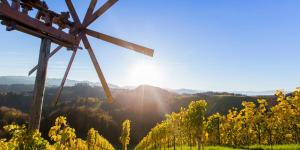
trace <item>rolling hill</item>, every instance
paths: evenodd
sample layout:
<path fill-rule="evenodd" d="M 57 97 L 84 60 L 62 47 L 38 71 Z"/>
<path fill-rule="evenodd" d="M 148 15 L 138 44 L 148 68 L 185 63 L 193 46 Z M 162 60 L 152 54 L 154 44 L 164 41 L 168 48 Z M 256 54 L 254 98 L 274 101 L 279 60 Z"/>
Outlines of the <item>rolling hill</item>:
<path fill-rule="evenodd" d="M 52 107 L 49 105 L 55 94 L 57 89 L 55 86 L 47 87 L 45 94 L 45 96 L 42 125 L 42 134 L 46 137 L 47 133 L 55 118 L 60 115 L 67 116 L 69 124 L 76 129 L 77 134 L 81 137 L 85 137 L 88 129 L 92 127 L 98 130 L 113 143 L 119 143 L 118 136 L 114 136 L 120 134 L 120 126 L 122 121 L 129 118 L 132 122 L 132 130 L 131 143 L 135 144 L 154 126 L 159 122 L 165 119 L 165 114 L 173 112 L 179 111 L 181 107 L 187 107 L 190 102 L 196 100 L 205 99 L 208 104 L 207 116 L 208 115 L 218 112 L 225 114 L 230 108 L 235 107 L 239 108 L 242 101 L 256 101 L 257 98 L 262 98 L 259 96 L 249 96 L 238 94 L 222 92 L 205 92 L 193 94 L 180 94 L 176 92 L 148 85 L 142 85 L 132 89 L 112 88 L 112 93 L 115 101 L 111 104 L 105 101 L 105 96 L 101 87 L 92 85 L 85 83 L 77 83 L 72 86 L 68 86 L 64 88 L 60 102 L 58 106 Z M 9 108 L 14 108 L 23 113 L 28 115 L 32 97 L 32 92 L 30 87 L 34 85 L 17 84 L 19 85 L 0 85 L 0 105 Z M 263 96 L 273 102 L 275 100 L 270 96 Z M 0 119 L 1 120 L 5 119 L 3 113 Z"/>

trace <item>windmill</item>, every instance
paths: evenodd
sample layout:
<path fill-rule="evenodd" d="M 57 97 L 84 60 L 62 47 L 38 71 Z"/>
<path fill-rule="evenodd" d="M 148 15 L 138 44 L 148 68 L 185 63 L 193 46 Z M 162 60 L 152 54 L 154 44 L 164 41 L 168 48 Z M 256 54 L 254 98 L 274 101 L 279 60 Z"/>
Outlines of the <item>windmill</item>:
<path fill-rule="evenodd" d="M 113 99 L 110 90 L 104 76 L 87 36 L 90 36 L 116 45 L 153 57 L 154 50 L 132 43 L 89 29 L 87 27 L 91 24 L 107 11 L 111 7 L 119 0 L 108 0 L 99 8 L 95 10 L 97 0 L 91 0 L 83 21 L 80 20 L 71 0 L 65 0 L 69 12 L 61 12 L 60 14 L 50 10 L 45 1 L 35 0 L 14 0 L 10 3 L 6 0 L 0 0 L 0 15 L 1 23 L 6 26 L 7 31 L 11 31 L 16 30 L 38 37 L 42 39 L 38 64 L 29 71 L 29 75 L 36 71 L 37 71 L 32 105 L 30 117 L 29 128 L 32 129 L 39 129 L 43 99 L 45 84 L 47 69 L 47 64 L 49 59 L 60 50 L 65 47 L 72 51 L 72 54 L 61 82 L 56 95 L 53 100 L 53 104 L 56 105 L 58 101 L 75 57 L 78 49 L 80 49 L 79 43 L 82 42 L 90 57 L 103 88 L 106 96 L 110 103 Z M 38 9 L 35 17 L 31 17 L 28 12 L 34 9 Z M 56 48 L 50 52 L 51 41 L 59 45 Z M 70 13 L 73 21 L 69 21 Z"/>

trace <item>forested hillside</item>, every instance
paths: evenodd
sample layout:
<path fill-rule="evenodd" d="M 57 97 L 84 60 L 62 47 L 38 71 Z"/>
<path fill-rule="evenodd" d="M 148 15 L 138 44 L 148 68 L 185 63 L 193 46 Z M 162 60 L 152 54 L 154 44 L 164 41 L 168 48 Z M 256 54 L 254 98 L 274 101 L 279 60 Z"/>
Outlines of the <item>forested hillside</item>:
<path fill-rule="evenodd" d="M 164 119 L 166 114 L 179 111 L 181 107 L 187 107 L 191 101 L 205 98 L 208 104 L 207 115 L 218 112 L 222 114 L 226 114 L 228 110 L 233 107 L 242 108 L 241 104 L 244 101 L 256 102 L 257 97 L 251 97 L 237 94 L 227 93 L 218 93 L 210 92 L 194 94 L 179 94 L 163 89 L 156 87 L 144 85 L 131 90 L 127 89 L 112 89 L 114 101 L 111 105 L 104 98 L 103 88 L 86 84 L 76 84 L 75 86 L 65 87 L 59 104 L 55 107 L 50 107 L 50 103 L 56 91 L 55 87 L 48 88 L 46 89 L 42 123 L 41 125 L 42 131 L 42 136 L 48 139 L 47 133 L 57 117 L 62 115 L 66 116 L 71 127 L 75 128 L 78 137 L 85 138 L 87 133 L 90 128 L 94 128 L 97 130 L 113 144 L 119 144 L 118 136 L 121 131 L 121 124 L 123 120 L 127 119 L 131 120 L 131 125 L 132 131 L 130 144 L 136 144 L 149 132 L 151 128 Z M 32 92 L 28 90 L 29 85 L 6 85 L 1 87 L 8 87 L 0 91 L 0 105 L 5 107 L 1 108 L 0 114 L 0 118 L 2 126 L 16 121 L 22 123 L 26 122 L 32 98 Z M 272 105 L 276 100 L 271 96 L 266 97 Z M 22 86 L 27 90 L 22 91 Z M 23 115 L 14 115 L 20 113 Z"/>

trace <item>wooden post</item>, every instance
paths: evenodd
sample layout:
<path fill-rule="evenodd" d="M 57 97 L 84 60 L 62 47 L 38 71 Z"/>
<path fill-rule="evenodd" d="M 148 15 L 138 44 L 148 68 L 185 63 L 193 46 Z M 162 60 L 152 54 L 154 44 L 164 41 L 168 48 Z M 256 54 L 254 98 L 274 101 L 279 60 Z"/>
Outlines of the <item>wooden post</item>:
<path fill-rule="evenodd" d="M 48 61 L 47 56 L 49 55 L 50 51 L 51 44 L 51 40 L 47 38 L 43 38 L 41 42 L 41 45 L 39 55 L 38 67 L 36 75 L 34 90 L 32 103 L 31 108 L 29 124 L 29 129 L 32 130 L 38 130 L 40 126 L 41 117 L 43 101 L 45 88 L 45 84 L 47 71 L 47 67 Z"/>

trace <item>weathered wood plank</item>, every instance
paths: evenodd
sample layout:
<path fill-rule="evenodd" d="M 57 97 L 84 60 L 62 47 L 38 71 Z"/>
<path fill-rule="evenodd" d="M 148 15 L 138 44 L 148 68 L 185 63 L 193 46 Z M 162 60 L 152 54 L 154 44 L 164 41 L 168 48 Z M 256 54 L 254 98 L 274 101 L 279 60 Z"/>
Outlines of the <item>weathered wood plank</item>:
<path fill-rule="evenodd" d="M 90 4 L 85 15 L 83 22 L 84 24 L 86 22 L 88 18 L 92 16 L 94 9 L 97 3 L 97 0 L 91 0 Z"/>
<path fill-rule="evenodd" d="M 98 77 L 99 78 L 105 93 L 109 102 L 112 102 L 113 100 L 111 93 L 111 92 L 106 81 L 103 73 L 98 62 L 96 57 L 86 36 L 87 35 L 83 35 L 82 38 L 83 43 L 86 49 L 87 49 L 93 64 L 97 73 Z"/>
<path fill-rule="evenodd" d="M 108 10 L 111 6 L 115 4 L 118 0 L 108 0 L 105 4 L 98 9 L 93 15 L 86 19 L 88 20 L 85 22 L 84 23 L 82 26 L 83 30 L 84 29 L 90 25 L 92 23 L 99 17 L 104 14 L 104 12 Z"/>
<path fill-rule="evenodd" d="M 78 29 L 79 28 L 81 24 L 80 20 L 74 7 L 73 2 L 72 4 L 71 0 L 66 0 L 66 3 L 73 19 L 75 23 L 75 27 L 76 25 Z"/>
<path fill-rule="evenodd" d="M 56 106 L 61 95 L 65 82 L 69 73 L 71 67 L 73 63 L 74 59 L 76 55 L 77 50 L 74 50 L 72 54 L 66 70 L 62 80 L 55 97 L 52 101 L 52 105 L 55 106 Z"/>
<path fill-rule="evenodd" d="M 86 29 L 86 33 L 91 36 L 110 43 L 120 46 L 125 48 L 130 49 L 143 54 L 146 55 L 153 57 L 154 51 L 155 50 L 146 47 L 129 42 L 125 41 L 121 39 L 116 38 L 102 33 L 97 32 L 92 30 Z"/>
<path fill-rule="evenodd" d="M 57 52 L 64 46 L 59 46 L 57 47 L 52 51 L 50 53 L 47 57 L 48 60 Z M 29 77 L 38 67 L 38 65 L 37 65 L 31 69 L 28 74 Z"/>
<path fill-rule="evenodd" d="M 48 60 L 47 57 L 49 54 L 50 53 L 51 41 L 50 39 L 45 38 L 43 39 L 42 40 L 39 55 L 39 63 L 36 76 L 34 90 L 33 98 L 31 108 L 29 122 L 29 129 L 32 130 L 38 130 L 40 126 L 41 117 L 43 101 L 44 96 L 45 86 L 47 71 Z"/>
<path fill-rule="evenodd" d="M 22 3 L 21 4 L 31 7 L 35 8 L 41 11 L 48 13 L 52 16 L 55 17 L 59 17 L 60 15 L 60 14 L 48 9 L 44 7 L 43 6 L 40 0 L 40 3 L 39 1 L 25 0 L 21 0 Z M 67 25 L 72 26 L 73 26 L 74 23 L 68 20 L 67 23 Z"/>
<path fill-rule="evenodd" d="M 23 32 L 27 34 L 29 34 L 36 37 L 41 38 L 46 38 L 50 39 L 53 43 L 55 43 L 59 45 L 61 45 L 65 47 L 74 47 L 74 45 L 72 44 L 60 41 L 59 40 L 55 38 L 39 32 L 25 27 L 23 26 L 21 26 L 17 24 L 15 26 L 17 31 Z"/>
<path fill-rule="evenodd" d="M 78 40 L 76 36 L 68 34 L 55 28 L 51 26 L 47 26 L 43 23 L 35 19 L 28 16 L 27 15 L 14 10 L 12 8 L 8 7 L 3 4 L 0 4 L 0 14 L 16 22 L 18 25 L 23 26 L 27 28 L 31 28 L 34 31 L 39 32 L 44 35 L 47 36 L 49 36 L 57 40 L 57 41 L 61 41 L 63 43 L 67 43 L 70 45 L 76 45 L 76 44 Z"/>

